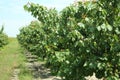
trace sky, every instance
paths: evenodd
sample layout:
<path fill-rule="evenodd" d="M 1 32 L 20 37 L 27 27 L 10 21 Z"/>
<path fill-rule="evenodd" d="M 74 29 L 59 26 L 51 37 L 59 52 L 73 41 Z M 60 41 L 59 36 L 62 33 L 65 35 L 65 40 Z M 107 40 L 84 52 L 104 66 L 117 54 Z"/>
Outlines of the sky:
<path fill-rule="evenodd" d="M 19 34 L 20 27 L 21 28 L 29 24 L 31 21 L 36 20 L 35 18 L 31 16 L 31 14 L 25 11 L 23 7 L 23 6 L 29 2 L 37 3 L 45 6 L 49 8 L 52 7 L 54 7 L 59 11 L 66 7 L 67 6 L 73 3 L 76 0 L 0 0 L 0 29 L 3 24 L 4 26 L 4 33 L 5 33 L 10 37 L 16 37 L 17 34 Z"/>

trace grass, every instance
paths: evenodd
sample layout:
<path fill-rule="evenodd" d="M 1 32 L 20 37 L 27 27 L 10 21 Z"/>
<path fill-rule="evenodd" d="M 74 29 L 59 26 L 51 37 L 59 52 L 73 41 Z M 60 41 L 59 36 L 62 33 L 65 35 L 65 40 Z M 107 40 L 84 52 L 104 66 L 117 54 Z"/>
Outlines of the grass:
<path fill-rule="evenodd" d="M 25 65 L 21 65 L 20 68 L 19 79 L 22 80 L 33 80 L 32 74 L 31 73 L 28 69 L 28 68 L 25 67 Z"/>
<path fill-rule="evenodd" d="M 17 39 L 15 38 L 9 38 L 9 44 L 7 45 L 2 49 L 1 48 L 0 55 L 0 80 L 11 80 L 11 79 L 13 72 L 14 68 L 20 68 L 20 75 L 19 73 L 20 80 L 31 80 L 32 77 L 30 72 L 29 72 L 25 66 L 25 58 L 24 54 L 23 54 L 19 44 L 18 43 Z M 23 72 L 26 72 L 24 75 Z"/>

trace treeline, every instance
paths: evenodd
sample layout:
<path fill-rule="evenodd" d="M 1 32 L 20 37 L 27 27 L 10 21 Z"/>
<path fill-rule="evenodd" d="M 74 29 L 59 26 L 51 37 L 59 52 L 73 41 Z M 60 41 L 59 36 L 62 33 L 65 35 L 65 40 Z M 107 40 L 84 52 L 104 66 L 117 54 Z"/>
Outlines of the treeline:
<path fill-rule="evenodd" d="M 4 45 L 8 44 L 8 36 L 3 32 L 4 28 L 4 27 L 3 25 L 2 28 L 0 30 L 0 47 L 1 49 Z"/>
<path fill-rule="evenodd" d="M 26 49 L 32 53 L 37 55 L 47 61 L 46 62 L 46 63 L 51 69 L 54 74 L 57 75 L 61 76 L 62 79 L 67 80 L 85 80 L 85 77 L 90 75 L 90 77 L 94 73 L 97 78 L 103 78 L 106 80 L 119 80 L 120 78 L 120 1 L 118 0 L 97 0 L 99 1 L 78 2 L 75 3 L 65 8 L 60 12 L 58 13 L 56 9 L 53 8 L 49 9 L 46 7 L 42 6 L 38 4 L 30 3 L 24 6 L 25 10 L 26 10 L 31 13 L 34 17 L 38 19 L 40 21 L 32 21 L 29 25 L 25 27 L 20 30 L 20 34 L 17 37 L 20 44 Z"/>

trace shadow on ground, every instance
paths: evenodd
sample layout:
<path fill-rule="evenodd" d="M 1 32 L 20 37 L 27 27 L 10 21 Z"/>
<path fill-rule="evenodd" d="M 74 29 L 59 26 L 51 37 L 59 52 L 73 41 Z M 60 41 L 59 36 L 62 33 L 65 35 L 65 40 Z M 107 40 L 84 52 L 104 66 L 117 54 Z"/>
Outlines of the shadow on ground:
<path fill-rule="evenodd" d="M 36 57 L 32 55 L 28 54 L 26 55 L 27 59 L 27 63 L 26 64 L 29 69 L 30 71 L 31 69 L 34 79 L 35 80 L 61 80 L 61 78 L 59 77 L 53 76 L 51 73 L 50 69 L 49 69 L 45 67 L 45 63 L 41 62 L 37 62 Z"/>

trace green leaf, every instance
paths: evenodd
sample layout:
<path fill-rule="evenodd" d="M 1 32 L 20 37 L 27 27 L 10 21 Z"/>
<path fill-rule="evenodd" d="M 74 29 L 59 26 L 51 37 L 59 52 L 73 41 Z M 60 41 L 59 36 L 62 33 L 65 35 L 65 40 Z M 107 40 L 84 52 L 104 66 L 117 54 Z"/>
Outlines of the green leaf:
<path fill-rule="evenodd" d="M 112 31 L 113 28 L 111 28 L 113 27 L 108 24 L 106 24 L 107 29 L 110 31 Z"/>

